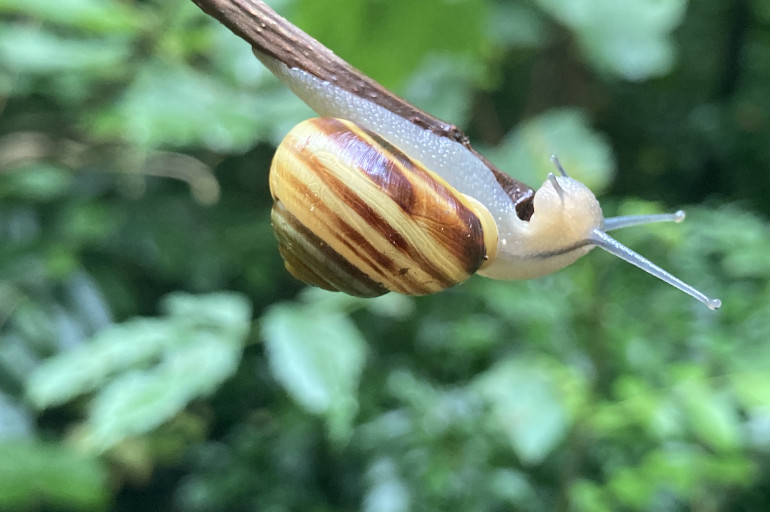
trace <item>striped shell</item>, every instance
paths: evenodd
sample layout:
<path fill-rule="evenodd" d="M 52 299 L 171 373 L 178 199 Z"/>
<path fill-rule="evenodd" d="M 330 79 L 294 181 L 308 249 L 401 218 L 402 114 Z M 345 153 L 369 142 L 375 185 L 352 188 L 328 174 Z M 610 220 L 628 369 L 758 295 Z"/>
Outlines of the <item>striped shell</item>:
<path fill-rule="evenodd" d="M 270 171 L 270 189 L 275 201 L 272 212 L 272 222 L 287 269 L 297 278 L 309 284 L 358 296 L 371 297 L 391 291 L 412 295 L 433 293 L 462 282 L 495 256 L 498 236 L 493 217 L 482 204 L 458 192 L 437 175 L 377 135 L 351 122 L 332 118 L 314 118 L 297 125 L 278 146 Z"/>

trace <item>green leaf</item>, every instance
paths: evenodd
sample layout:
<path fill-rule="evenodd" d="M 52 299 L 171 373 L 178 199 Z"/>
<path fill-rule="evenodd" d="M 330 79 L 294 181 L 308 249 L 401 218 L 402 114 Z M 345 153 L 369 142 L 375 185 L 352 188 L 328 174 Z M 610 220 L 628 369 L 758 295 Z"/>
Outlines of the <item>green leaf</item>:
<path fill-rule="evenodd" d="M 149 363 L 159 357 L 166 346 L 173 343 L 181 333 L 179 327 L 172 322 L 165 322 L 154 319 L 135 319 L 108 328 L 96 335 L 90 343 L 83 344 L 74 349 L 60 354 L 47 360 L 34 372 L 29 376 L 27 383 L 27 394 L 37 408 L 44 408 L 63 403 L 77 396 L 94 390 L 103 386 L 113 374 L 141 364 Z"/>
<path fill-rule="evenodd" d="M 100 510 L 106 507 L 109 497 L 109 489 L 106 472 L 97 460 L 84 457 L 61 445 L 46 444 L 27 440 L 14 439 L 0 442 L 0 508 L 7 510 L 24 510 L 39 509 L 42 504 L 59 509 L 82 510 Z"/>
<path fill-rule="evenodd" d="M 737 372 L 729 375 L 729 380 L 734 391 L 743 406 L 749 408 L 764 409 L 770 414 L 770 374 L 759 372 Z"/>
<path fill-rule="evenodd" d="M 571 484 L 569 491 L 570 498 L 570 502 L 574 505 L 574 509 L 583 512 L 612 512 L 613 508 L 608 504 L 606 494 L 602 488 L 595 483 L 585 479 L 581 479 Z"/>
<path fill-rule="evenodd" d="M 230 346 L 223 346 L 221 337 L 205 333 L 199 333 L 186 341 L 184 346 L 172 352 L 153 370 L 127 372 L 116 377 L 96 395 L 91 405 L 87 429 L 80 441 L 86 446 L 103 450 L 128 437 L 144 433 L 158 426 L 175 415 L 193 399 L 210 394 L 228 377 L 233 374 L 239 361 L 240 351 L 235 343 Z"/>
<path fill-rule="evenodd" d="M 271 371 L 296 402 L 308 411 L 325 416 L 329 425 L 330 433 L 333 438 L 343 438 L 349 433 L 350 425 L 358 409 L 357 388 L 365 360 L 366 342 L 349 318 L 334 309 L 310 306 L 301 307 L 291 304 L 282 304 L 273 307 L 263 316 L 262 333 L 265 340 Z"/>
<path fill-rule="evenodd" d="M 736 405 L 728 394 L 723 391 L 712 389 L 705 377 L 700 370 L 693 369 L 683 371 L 683 377 L 676 387 L 678 397 L 682 404 L 692 430 L 699 439 L 715 450 L 722 451 L 731 451 L 741 447 L 743 440 Z"/>
<path fill-rule="evenodd" d="M 358 0 L 340 0 L 330 3 L 317 2 L 313 0 L 299 0 L 287 16 L 293 22 L 344 58 L 389 88 L 399 84 L 422 63 L 425 56 L 440 53 L 463 54 L 476 59 L 483 52 L 486 15 L 486 3 L 479 0 L 454 0 L 450 3 L 440 0 L 423 0 L 419 2 L 400 0 L 365 2 Z"/>
<path fill-rule="evenodd" d="M 244 150 L 252 145 L 260 132 L 267 132 L 277 108 L 272 94 L 255 95 L 244 92 L 180 64 L 150 60 L 139 71 L 134 81 L 125 90 L 117 103 L 96 117 L 88 128 L 94 130 L 97 135 L 117 137 L 144 148 L 167 146 L 202 145 L 218 151 Z"/>
<path fill-rule="evenodd" d="M 491 471 L 491 476 L 489 486 L 493 493 L 499 496 L 512 505 L 520 505 L 524 503 L 532 503 L 538 498 L 532 484 L 527 477 L 526 473 L 511 469 L 496 469 Z"/>
<path fill-rule="evenodd" d="M 363 512 L 398 512 L 410 509 L 410 494 L 405 482 L 398 476 L 398 467 L 392 459 L 385 457 L 375 461 L 368 470 L 366 475 L 369 485 L 364 501 Z"/>
<path fill-rule="evenodd" d="M 0 392 L 0 439 L 21 437 L 30 434 L 33 428 L 33 421 L 28 412 L 20 405 L 14 402 L 12 398 L 4 393 Z"/>
<path fill-rule="evenodd" d="M 411 102 L 440 119 L 446 119 L 455 124 L 462 126 L 466 124 L 471 112 L 472 96 L 476 91 L 476 85 L 483 75 L 484 69 L 480 62 L 472 57 L 462 57 L 447 53 L 429 56 L 410 77 L 404 88 L 404 96 Z"/>
<path fill-rule="evenodd" d="M 48 201 L 62 196 L 68 192 L 73 182 L 73 177 L 71 173 L 59 166 L 41 163 L 29 164 L 6 172 L 0 182 L 0 197 L 11 198 L 33 201 Z"/>
<path fill-rule="evenodd" d="M 527 121 L 511 134 L 494 150 L 488 152 L 493 160 L 505 163 L 505 168 L 516 169 L 516 179 L 535 185 L 542 183 L 550 172 L 558 173 L 550 157 L 555 154 L 568 174 L 584 184 L 597 194 L 608 186 L 614 172 L 614 163 L 611 146 L 604 135 L 591 129 L 586 115 L 582 110 L 571 108 L 562 108 L 548 111 Z"/>
<path fill-rule="evenodd" d="M 537 10 L 535 6 L 525 3 L 496 2 L 491 5 L 492 12 L 487 23 L 495 37 L 507 46 L 518 47 L 540 47 L 545 43 L 547 33 L 545 16 Z"/>
<path fill-rule="evenodd" d="M 672 67 L 674 60 L 674 47 L 670 32 L 683 20 L 687 0 L 660 0 L 652 2 L 644 0 L 578 0 L 567 2 L 556 0 L 536 0 L 541 7 L 570 28 L 575 34 L 589 62 L 600 70 L 609 72 L 630 80 L 642 80 L 667 73 Z"/>
<path fill-rule="evenodd" d="M 64 38 L 40 28 L 12 25 L 4 26 L 0 39 L 0 64 L 18 73 L 53 73 L 69 71 L 90 72 L 97 72 L 102 69 L 120 68 L 128 58 L 129 46 L 126 41 L 115 39 L 80 39 Z"/>
<path fill-rule="evenodd" d="M 236 294 L 222 293 L 199 296 L 177 293 L 169 296 L 163 301 L 167 317 L 137 319 L 103 329 L 93 340 L 47 360 L 32 373 L 27 382 L 27 395 L 39 409 L 62 403 L 84 393 L 95 391 L 86 427 L 80 439 L 87 449 L 99 451 L 106 450 L 124 438 L 146 432 L 175 415 L 192 399 L 210 393 L 235 371 L 250 324 L 250 307 L 245 298 Z"/>
<path fill-rule="evenodd" d="M 232 337 L 231 342 L 240 343 L 242 338 L 248 334 L 250 327 L 251 306 L 246 298 L 239 294 L 230 292 L 212 293 L 204 295 L 194 295 L 181 292 L 176 292 L 163 297 L 162 306 L 165 313 L 171 317 L 182 319 L 190 322 L 197 327 L 220 330 Z"/>
<path fill-rule="evenodd" d="M 86 432 L 81 434 L 80 444 L 90 450 L 103 451 L 124 439 L 151 430 L 174 415 L 185 406 L 189 399 L 182 391 L 186 390 L 186 386 L 178 381 L 167 379 L 160 372 L 132 371 L 120 375 L 109 382 L 95 397 L 91 405 Z"/>
<path fill-rule="evenodd" d="M 147 20 L 142 20 L 139 15 L 140 11 L 129 4 L 113 0 L 59 0 L 54 4 L 46 0 L 0 0 L 0 13 L 10 13 L 31 16 L 43 21 L 62 24 L 71 27 L 101 33 L 117 33 L 139 28 L 141 22 Z"/>
<path fill-rule="evenodd" d="M 475 379 L 473 385 L 491 407 L 492 417 L 497 427 L 503 431 L 518 457 L 527 464 L 537 464 L 543 461 L 565 436 L 572 422 L 571 413 L 568 404 L 571 399 L 563 395 L 558 375 L 551 366 L 540 361 L 519 358 L 502 361 Z M 570 391 L 574 393 L 578 389 L 570 386 Z"/>

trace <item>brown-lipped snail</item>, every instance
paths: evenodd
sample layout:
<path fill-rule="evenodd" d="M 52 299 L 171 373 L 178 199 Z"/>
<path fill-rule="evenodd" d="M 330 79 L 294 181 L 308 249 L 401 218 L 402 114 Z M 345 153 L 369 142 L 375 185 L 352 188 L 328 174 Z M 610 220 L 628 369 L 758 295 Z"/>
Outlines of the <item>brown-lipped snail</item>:
<path fill-rule="evenodd" d="M 306 121 L 293 128 L 278 147 L 270 169 L 270 189 L 275 201 L 271 219 L 288 272 L 308 284 L 367 298 L 391 291 L 417 295 L 433 293 L 461 282 L 475 273 L 494 279 L 511 280 L 539 277 L 561 269 L 598 246 L 687 293 L 713 310 L 721 307 L 720 299 L 710 298 L 607 235 L 609 231 L 629 226 L 684 219 L 684 213 L 605 218 L 596 197 L 585 185 L 569 177 L 554 157 L 558 175 L 551 174 L 536 192 L 497 171 L 460 139 L 425 127 L 423 119 L 415 119 L 410 113 L 418 110 L 402 100 L 392 109 L 375 92 L 361 93 L 359 84 L 367 85 L 372 79 L 357 74 L 352 86 L 338 83 L 335 75 L 321 77 L 275 56 L 279 51 L 260 41 L 253 53 L 321 117 Z M 294 36 L 321 45 L 270 11 L 270 15 L 288 24 Z"/>

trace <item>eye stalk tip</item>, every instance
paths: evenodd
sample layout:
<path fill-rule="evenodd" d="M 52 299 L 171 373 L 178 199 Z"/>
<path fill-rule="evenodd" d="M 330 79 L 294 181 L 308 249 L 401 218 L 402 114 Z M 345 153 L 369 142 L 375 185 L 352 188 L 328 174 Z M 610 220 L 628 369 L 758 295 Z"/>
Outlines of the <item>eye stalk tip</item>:
<path fill-rule="evenodd" d="M 673 214 L 673 218 L 674 222 L 679 223 L 683 221 L 685 219 L 686 215 L 684 211 L 682 210 L 678 210 Z"/>
<path fill-rule="evenodd" d="M 709 299 L 706 301 L 706 305 L 709 309 L 713 311 L 718 309 L 721 307 L 722 303 L 720 299 L 713 298 L 715 299 Z"/>
<path fill-rule="evenodd" d="M 562 166 L 558 158 L 555 154 L 552 154 L 550 158 L 552 163 L 563 177 L 568 177 L 568 175 Z"/>
<path fill-rule="evenodd" d="M 550 182 L 558 194 L 562 202 L 564 202 L 564 191 L 558 181 L 556 177 L 553 173 L 549 172 L 547 176 L 548 181 Z"/>

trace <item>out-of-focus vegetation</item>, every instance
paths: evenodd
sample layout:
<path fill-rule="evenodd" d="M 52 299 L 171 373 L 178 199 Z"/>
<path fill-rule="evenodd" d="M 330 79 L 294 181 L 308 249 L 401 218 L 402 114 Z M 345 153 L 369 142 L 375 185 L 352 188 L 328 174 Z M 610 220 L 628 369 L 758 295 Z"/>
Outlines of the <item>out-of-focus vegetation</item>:
<path fill-rule="evenodd" d="M 369 301 L 303 288 L 283 270 L 270 227 L 267 170 L 274 145 L 295 122 L 312 115 L 252 57 L 249 47 L 186 0 L 0 0 L 0 510 L 390 511 L 765 511 L 770 503 L 770 171 L 770 10 L 765 0 L 425 0 L 282 0 L 268 3 L 358 67 L 432 113 L 465 127 L 477 146 L 513 175 L 537 186 L 551 169 L 548 156 L 556 152 L 569 172 L 596 190 L 608 215 L 688 209 L 686 223 L 627 230 L 619 239 L 725 303 L 718 313 L 606 254 L 592 253 L 561 273 L 529 282 L 496 282 L 479 278 L 435 296 L 418 298 L 390 295 Z"/>

